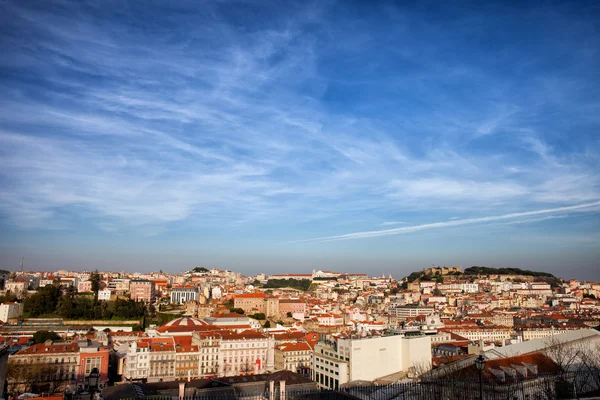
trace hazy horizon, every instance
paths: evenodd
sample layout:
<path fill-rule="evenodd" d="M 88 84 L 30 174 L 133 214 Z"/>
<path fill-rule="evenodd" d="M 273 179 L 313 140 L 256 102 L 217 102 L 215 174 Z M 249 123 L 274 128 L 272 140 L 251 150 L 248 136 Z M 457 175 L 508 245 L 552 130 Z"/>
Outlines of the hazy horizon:
<path fill-rule="evenodd" d="M 60 0 L 34 3 L 7 0 L 0 5 L 0 268 L 16 270 L 24 254 L 27 269 L 96 269 L 140 271 L 180 271 L 201 265 L 246 273 L 307 271 L 327 269 L 398 277 L 434 265 L 513 267 L 549 272 L 564 278 L 600 280 L 600 32 L 600 3 L 588 2 L 457 2 L 450 4 L 371 2 L 182 1 L 171 4 L 144 1 L 81 3 Z"/>

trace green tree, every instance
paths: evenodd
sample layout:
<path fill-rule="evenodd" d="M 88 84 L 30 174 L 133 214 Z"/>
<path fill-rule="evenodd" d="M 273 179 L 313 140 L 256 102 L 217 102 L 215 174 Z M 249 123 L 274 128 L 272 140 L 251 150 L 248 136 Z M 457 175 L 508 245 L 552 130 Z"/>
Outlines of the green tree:
<path fill-rule="evenodd" d="M 56 332 L 52 331 L 44 330 L 39 330 L 41 331 L 36 331 L 33 335 L 33 339 L 36 344 L 43 343 L 48 340 L 56 341 L 61 340 L 61 338 Z"/>
<path fill-rule="evenodd" d="M 32 317 L 39 317 L 45 315 L 51 315 L 55 314 L 61 296 L 59 287 L 55 285 L 48 285 L 39 289 L 38 292 L 24 299 L 24 312 L 26 312 Z"/>
<path fill-rule="evenodd" d="M 91 287 L 92 291 L 94 294 L 94 304 L 97 304 L 98 300 L 98 292 L 99 292 L 102 279 L 102 277 L 96 269 L 90 276 L 89 281 L 91 281 Z"/>
<path fill-rule="evenodd" d="M 266 318 L 265 314 L 263 313 L 258 313 L 254 314 L 248 315 L 248 317 L 253 318 L 259 320 L 265 320 Z"/>
<path fill-rule="evenodd" d="M 288 311 L 286 315 L 288 318 L 292 318 L 292 313 Z"/>
<path fill-rule="evenodd" d="M 266 321 L 264 325 L 262 326 L 265 328 L 271 328 L 271 324 L 270 321 Z"/>

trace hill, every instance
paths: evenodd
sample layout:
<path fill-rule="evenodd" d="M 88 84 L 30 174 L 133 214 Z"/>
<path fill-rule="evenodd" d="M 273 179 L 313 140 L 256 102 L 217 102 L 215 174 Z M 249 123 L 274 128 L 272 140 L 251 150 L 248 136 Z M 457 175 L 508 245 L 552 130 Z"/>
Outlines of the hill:
<path fill-rule="evenodd" d="M 519 268 L 496 268 L 481 266 L 473 266 L 464 270 L 464 275 L 518 275 L 538 277 L 544 277 L 555 278 L 554 275 L 546 272 L 542 272 L 527 270 L 523 270 Z"/>

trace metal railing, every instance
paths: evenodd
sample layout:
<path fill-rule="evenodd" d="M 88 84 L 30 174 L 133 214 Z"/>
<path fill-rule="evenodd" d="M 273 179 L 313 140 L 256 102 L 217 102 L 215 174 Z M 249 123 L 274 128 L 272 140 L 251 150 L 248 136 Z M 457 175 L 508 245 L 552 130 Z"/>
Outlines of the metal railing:
<path fill-rule="evenodd" d="M 294 389 L 292 385 L 283 389 L 276 385 L 272 391 L 268 385 L 261 384 L 251 387 L 239 387 L 235 386 L 202 390 L 186 389 L 185 396 L 181 397 L 176 393 L 167 393 L 163 395 L 139 397 L 129 399 L 158 400 L 226 400 L 234 399 L 257 400 L 314 400 L 318 399 L 411 400 L 421 399 L 428 400 L 531 400 L 576 399 L 593 396 L 600 396 L 600 369 L 596 370 L 589 370 L 557 375 L 540 375 L 526 379 L 517 379 L 507 378 L 505 382 L 493 380 L 483 380 L 480 385 L 479 379 L 433 379 L 384 385 L 367 384 L 351 387 L 344 387 L 338 390 L 302 389 Z"/>

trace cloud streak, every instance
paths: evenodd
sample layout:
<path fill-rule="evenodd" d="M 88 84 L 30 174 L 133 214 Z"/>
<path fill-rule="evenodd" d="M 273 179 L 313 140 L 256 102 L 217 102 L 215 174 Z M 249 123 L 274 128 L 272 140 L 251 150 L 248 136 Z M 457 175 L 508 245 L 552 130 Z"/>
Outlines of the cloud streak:
<path fill-rule="evenodd" d="M 460 226 L 483 223 L 511 220 L 527 217 L 549 214 L 571 212 L 599 212 L 598 207 L 600 207 L 600 201 L 596 202 L 562 207 L 501 215 L 473 218 L 459 219 L 455 220 L 433 223 L 381 230 L 358 232 L 332 236 L 293 241 L 285 242 L 286 243 L 296 243 L 319 242 L 335 241 L 359 239 L 369 238 L 402 234 L 425 230 Z M 530 221 L 524 220 L 525 223 Z"/>

